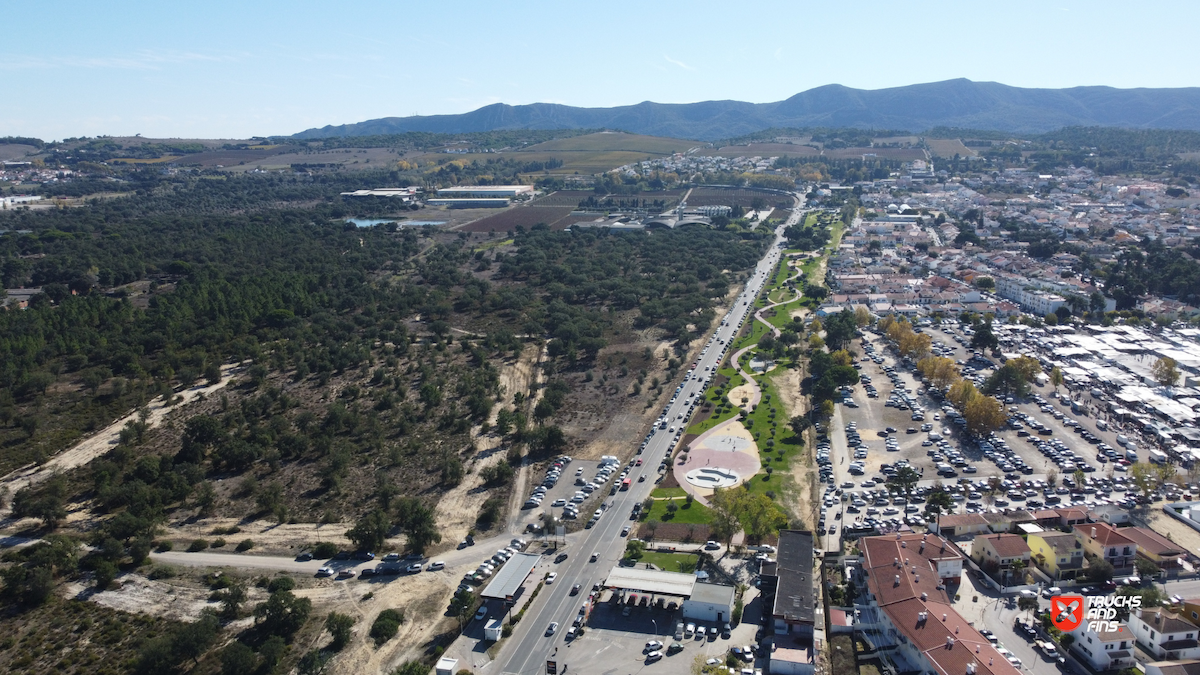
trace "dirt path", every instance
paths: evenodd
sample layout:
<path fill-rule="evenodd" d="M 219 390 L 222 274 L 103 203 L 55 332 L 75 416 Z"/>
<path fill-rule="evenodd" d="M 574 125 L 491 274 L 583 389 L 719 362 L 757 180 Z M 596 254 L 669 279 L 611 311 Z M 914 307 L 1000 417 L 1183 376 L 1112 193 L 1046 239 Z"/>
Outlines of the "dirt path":
<path fill-rule="evenodd" d="M 467 472 L 462 482 L 442 495 L 436 507 L 438 527 L 443 539 L 442 545 L 452 545 L 462 540 L 474 526 L 477 515 L 488 494 L 482 487 L 483 482 L 479 474 L 483 469 L 506 459 L 500 436 L 492 432 L 481 434 L 481 426 L 475 426 L 472 431 L 473 442 L 477 450 L 475 456 L 468 461 Z M 502 388 L 504 400 L 495 405 L 489 418 L 489 427 L 493 427 L 500 410 L 506 406 L 516 392 L 529 392 L 537 380 L 537 365 L 541 351 L 536 344 L 528 344 L 513 363 L 504 365 L 499 371 L 499 381 Z M 514 494 L 519 495 L 523 493 L 514 489 Z M 518 488 L 521 481 L 517 479 Z"/>
<path fill-rule="evenodd" d="M 118 444 L 120 432 L 129 423 L 137 421 L 138 411 L 134 410 L 93 435 L 81 441 L 70 448 L 59 453 L 41 465 L 26 466 L 0 478 L 0 487 L 8 488 L 9 494 L 14 495 L 21 489 L 41 482 L 58 473 L 84 465 L 109 451 Z M 205 386 L 197 385 L 176 394 L 182 401 L 167 407 L 161 397 L 151 402 L 147 407 L 149 415 L 146 421 L 151 428 L 159 425 L 168 414 L 181 409 L 201 395 L 208 396 L 227 386 L 235 374 L 241 370 L 241 364 L 228 364 L 221 367 L 222 378 L 219 382 Z M 0 513 L 8 513 L 7 508 Z"/>

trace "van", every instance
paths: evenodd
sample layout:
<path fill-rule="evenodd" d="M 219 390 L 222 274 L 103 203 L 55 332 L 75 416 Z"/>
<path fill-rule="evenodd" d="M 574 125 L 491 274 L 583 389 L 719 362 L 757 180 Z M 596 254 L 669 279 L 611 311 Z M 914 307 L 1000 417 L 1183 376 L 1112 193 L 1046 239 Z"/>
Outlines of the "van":
<path fill-rule="evenodd" d="M 1128 461 L 1133 462 L 1138 462 L 1138 454 L 1135 446 L 1131 445 L 1127 447 L 1125 453 L 1125 457 Z"/>
<path fill-rule="evenodd" d="M 1096 427 L 1101 431 L 1107 430 L 1107 422 L 1104 420 L 1096 420 Z"/>
<path fill-rule="evenodd" d="M 1130 439 L 1126 436 L 1119 433 L 1116 437 L 1118 444 L 1122 446 L 1126 446 L 1130 444 Z"/>

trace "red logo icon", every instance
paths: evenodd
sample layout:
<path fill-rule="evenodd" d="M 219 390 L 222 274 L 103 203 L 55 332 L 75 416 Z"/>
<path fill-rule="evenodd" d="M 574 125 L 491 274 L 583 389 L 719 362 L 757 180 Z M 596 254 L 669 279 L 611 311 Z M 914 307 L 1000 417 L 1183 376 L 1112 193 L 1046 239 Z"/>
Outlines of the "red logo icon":
<path fill-rule="evenodd" d="M 1065 595 L 1051 597 L 1051 620 L 1054 626 L 1060 630 L 1066 632 L 1072 631 L 1083 622 L 1085 600 L 1083 596 L 1075 595 Z"/>

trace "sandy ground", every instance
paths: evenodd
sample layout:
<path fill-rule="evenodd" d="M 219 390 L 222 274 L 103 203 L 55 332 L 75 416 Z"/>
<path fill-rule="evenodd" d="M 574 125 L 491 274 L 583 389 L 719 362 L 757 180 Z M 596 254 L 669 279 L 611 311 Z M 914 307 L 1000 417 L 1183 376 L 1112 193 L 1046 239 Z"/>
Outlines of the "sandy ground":
<path fill-rule="evenodd" d="M 410 578 L 405 584 L 372 584 L 370 590 L 373 595 L 370 599 L 362 599 L 366 592 L 363 587 L 329 581 L 330 585 L 296 592 L 313 600 L 315 613 L 322 614 L 335 611 L 359 618 L 354 627 L 355 638 L 331 663 L 330 672 L 335 674 L 366 673 L 387 673 L 408 659 L 417 658 L 423 650 L 423 646 L 435 633 L 449 629 L 451 619 L 442 618 L 454 590 L 448 580 L 437 575 L 422 576 Z M 378 649 L 367 635 L 374 620 L 381 611 L 390 608 L 403 610 L 406 618 L 397 635 Z M 329 636 L 322 635 L 314 647 L 328 642 Z"/>
<path fill-rule="evenodd" d="M 82 466 L 112 449 L 118 442 L 120 433 L 126 424 L 138 420 L 138 411 L 135 410 L 72 447 L 56 455 L 41 465 L 24 467 L 0 479 L 0 487 L 5 487 L 13 495 L 22 488 L 42 482 L 56 473 Z M 184 400 L 167 407 L 161 397 L 147 405 L 150 414 L 147 422 L 152 428 L 159 425 L 167 415 L 186 406 L 200 395 L 208 396 L 225 387 L 240 369 L 240 364 L 228 364 L 222 367 L 222 379 L 217 383 L 205 386 L 195 386 L 176 394 Z"/>
<path fill-rule="evenodd" d="M 148 614 L 180 621 L 190 622 L 199 619 L 202 609 L 219 606 L 216 602 L 210 603 L 207 599 L 212 591 L 201 587 L 189 587 L 151 580 L 139 574 L 128 574 L 120 577 L 110 590 L 95 593 L 91 587 L 78 583 L 69 584 L 66 588 L 66 596 L 78 599 L 86 599 L 109 608 L 132 613 Z M 251 604 L 265 599 L 266 595 L 260 588 L 247 588 Z"/>
<path fill-rule="evenodd" d="M 741 407 L 749 404 L 758 388 L 759 387 L 749 384 L 743 384 L 729 391 L 726 398 L 736 407 Z"/>
<path fill-rule="evenodd" d="M 461 484 L 443 494 L 437 505 L 437 522 L 443 538 L 442 546 L 453 545 L 464 538 L 474 524 L 480 508 L 489 495 L 481 489 L 482 483 L 480 472 L 487 467 L 505 459 L 505 449 L 500 446 L 500 438 L 493 433 L 480 435 L 480 427 L 475 427 L 472 432 L 475 445 L 478 451 L 474 458 L 468 462 L 468 472 Z M 513 394 L 517 392 L 529 392 L 541 370 L 535 368 L 540 351 L 536 344 L 529 344 L 516 361 L 504 365 L 499 371 L 499 380 L 504 392 L 504 400 L 493 408 L 489 423 L 494 425 L 499 410 L 511 404 Z M 523 491 L 513 491 L 519 495 L 523 495 Z"/>
<path fill-rule="evenodd" d="M 214 529 L 239 527 L 240 533 L 219 535 L 229 542 L 229 549 L 244 539 L 252 539 L 256 546 L 245 555 L 296 555 L 308 545 L 324 541 L 332 541 L 343 547 L 349 545 L 343 534 L 353 525 L 345 523 L 302 523 L 280 524 L 272 520 L 258 520 L 247 522 L 234 518 L 208 518 L 194 521 L 190 519 L 168 523 L 158 539 L 174 541 L 176 550 L 182 550 L 194 539 L 201 538 L 212 540 Z M 388 541 L 398 549 L 403 547 L 403 537 Z"/>
<path fill-rule="evenodd" d="M 1171 541 L 1192 552 L 1200 551 L 1200 533 L 1157 509 L 1148 509 L 1145 519 L 1147 526 L 1166 537 Z"/>

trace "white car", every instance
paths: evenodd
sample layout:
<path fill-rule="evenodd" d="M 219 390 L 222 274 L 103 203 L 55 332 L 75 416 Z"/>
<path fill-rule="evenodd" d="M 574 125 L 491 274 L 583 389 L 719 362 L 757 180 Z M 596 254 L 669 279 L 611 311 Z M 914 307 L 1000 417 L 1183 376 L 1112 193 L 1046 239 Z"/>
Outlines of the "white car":
<path fill-rule="evenodd" d="M 545 584 L 552 584 L 556 579 L 559 573 L 555 572 L 551 572 L 547 577 Z"/>
<path fill-rule="evenodd" d="M 645 647 L 645 651 L 651 651 L 660 649 L 664 646 L 663 642 L 655 640 L 651 640 L 646 643 Z"/>

